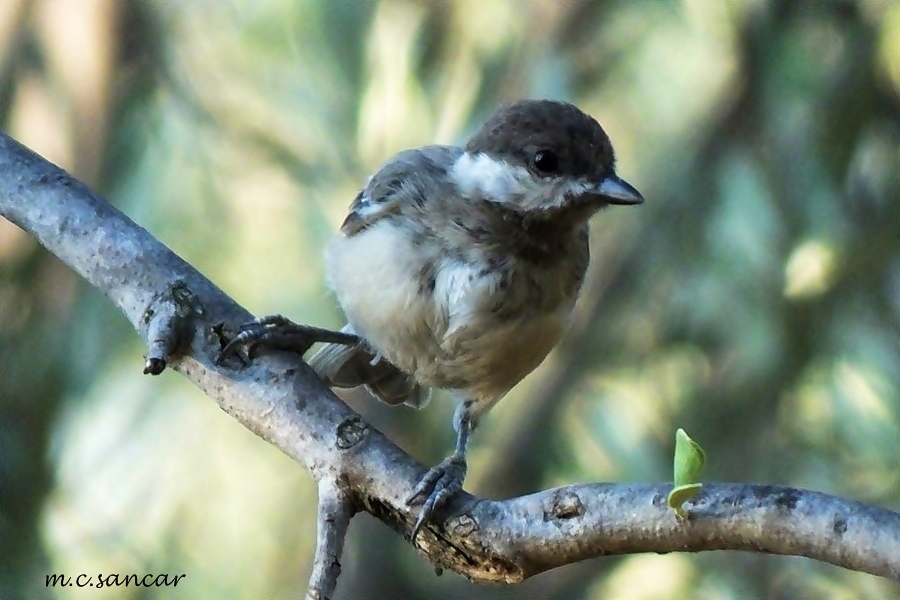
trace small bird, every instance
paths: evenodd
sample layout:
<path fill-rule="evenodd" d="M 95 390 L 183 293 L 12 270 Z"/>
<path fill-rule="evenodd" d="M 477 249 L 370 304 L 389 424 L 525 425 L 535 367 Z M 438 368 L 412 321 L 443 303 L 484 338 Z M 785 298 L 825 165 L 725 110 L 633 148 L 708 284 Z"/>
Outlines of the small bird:
<path fill-rule="evenodd" d="M 467 471 L 466 450 L 470 435 L 482 418 L 507 392 L 542 362 L 563 336 L 589 263 L 587 221 L 605 206 L 640 204 L 644 199 L 636 189 L 616 175 L 612 143 L 597 121 L 570 103 L 548 100 L 521 100 L 498 109 L 464 147 L 434 145 L 403 151 L 386 162 L 368 181 L 352 203 L 340 233 L 326 248 L 326 274 L 349 323 L 338 333 L 294 325 L 282 317 L 264 317 L 247 326 L 230 345 L 285 340 L 296 334 L 303 338 L 303 352 L 315 341 L 329 342 L 308 362 L 328 385 L 345 388 L 363 385 L 377 398 L 391 405 L 425 406 L 434 387 L 448 390 L 458 403 L 452 422 L 456 432 L 455 452 L 425 474 L 406 503 L 423 507 L 411 535 L 413 542 L 421 527 L 461 488 Z"/>

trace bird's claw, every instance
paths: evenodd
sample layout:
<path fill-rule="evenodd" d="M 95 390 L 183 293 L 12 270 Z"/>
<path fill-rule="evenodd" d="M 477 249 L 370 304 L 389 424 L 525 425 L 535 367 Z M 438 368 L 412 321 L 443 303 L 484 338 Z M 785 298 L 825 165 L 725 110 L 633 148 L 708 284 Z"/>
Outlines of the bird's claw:
<path fill-rule="evenodd" d="M 456 494 L 461 491 L 466 474 L 467 468 L 465 457 L 458 454 L 453 454 L 429 470 L 419 482 L 413 492 L 406 501 L 407 505 L 413 505 L 422 504 L 421 512 L 411 532 L 411 541 L 415 542 L 416 536 L 424 524 L 432 520 L 435 511 L 442 507 Z"/>
<path fill-rule="evenodd" d="M 224 359 L 233 354 L 240 348 L 246 348 L 249 357 L 253 358 L 257 346 L 262 345 L 270 346 L 277 349 L 293 351 L 301 355 L 305 354 L 313 344 L 320 342 L 356 345 L 360 340 L 356 335 L 305 325 L 297 324 L 280 315 L 272 315 L 258 318 L 240 326 L 238 334 L 223 347 L 217 359 L 217 363 L 221 363 Z"/>

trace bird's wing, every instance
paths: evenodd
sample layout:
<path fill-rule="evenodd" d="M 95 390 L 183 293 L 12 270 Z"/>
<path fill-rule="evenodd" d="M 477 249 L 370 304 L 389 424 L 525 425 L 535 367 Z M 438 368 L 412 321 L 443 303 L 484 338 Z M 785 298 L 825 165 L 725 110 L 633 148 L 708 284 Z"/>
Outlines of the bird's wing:
<path fill-rule="evenodd" d="M 395 156 L 373 175 L 351 204 L 346 218 L 341 226 L 341 232 L 347 236 L 355 235 L 383 217 L 403 210 L 404 205 L 413 203 L 421 205 L 428 201 L 428 191 L 435 188 L 434 181 L 443 179 L 454 162 L 462 152 L 460 147 L 435 145 L 404 151 Z"/>
<path fill-rule="evenodd" d="M 463 151 L 460 147 L 428 146 L 402 152 L 394 157 L 372 176 L 354 200 L 341 227 L 342 233 L 347 236 L 356 235 L 381 219 L 413 207 L 424 205 L 440 188 L 450 168 Z M 326 344 L 310 359 L 309 364 L 329 386 L 347 388 L 363 385 L 380 400 L 389 404 L 405 404 L 418 408 L 423 407 L 431 397 L 430 389 L 417 383 L 414 378 L 362 345 L 353 346 Z M 342 331 L 353 332 L 348 324 Z"/>

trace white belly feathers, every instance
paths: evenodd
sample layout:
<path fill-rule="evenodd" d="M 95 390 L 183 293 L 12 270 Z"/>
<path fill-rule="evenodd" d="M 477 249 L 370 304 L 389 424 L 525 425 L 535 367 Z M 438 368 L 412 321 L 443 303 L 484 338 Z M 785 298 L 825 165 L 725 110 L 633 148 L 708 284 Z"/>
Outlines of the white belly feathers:
<path fill-rule="evenodd" d="M 427 386 L 466 390 L 470 393 L 485 398 L 498 399 L 543 360 L 562 334 L 570 307 L 523 323 L 502 323 L 491 313 L 488 299 L 497 276 L 482 272 L 478 266 L 434 254 L 416 246 L 405 231 L 383 220 L 354 235 L 333 240 L 326 250 L 330 287 L 334 290 L 350 324 L 383 357 Z"/>

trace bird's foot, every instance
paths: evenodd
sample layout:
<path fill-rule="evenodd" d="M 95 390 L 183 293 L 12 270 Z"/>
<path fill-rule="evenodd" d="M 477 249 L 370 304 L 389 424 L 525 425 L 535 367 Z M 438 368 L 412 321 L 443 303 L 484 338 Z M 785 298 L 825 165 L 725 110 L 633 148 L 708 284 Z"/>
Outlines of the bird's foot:
<path fill-rule="evenodd" d="M 356 335 L 295 323 L 280 315 L 272 315 L 258 318 L 241 326 L 237 335 L 223 347 L 217 359 L 218 364 L 241 348 L 245 348 L 249 358 L 254 359 L 258 346 L 267 346 L 275 349 L 293 351 L 301 355 L 305 354 L 314 343 L 321 342 L 354 345 L 361 342 Z"/>
<path fill-rule="evenodd" d="M 411 540 L 414 544 L 417 535 L 423 525 L 433 519 L 434 512 L 443 506 L 457 493 L 461 492 L 467 469 L 467 463 L 464 455 L 455 453 L 430 469 L 418 483 L 413 493 L 405 502 L 409 505 L 422 504 L 421 513 L 411 532 Z"/>

